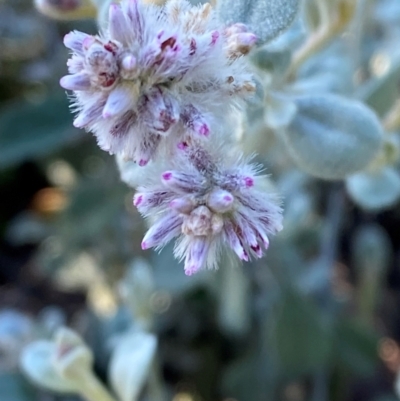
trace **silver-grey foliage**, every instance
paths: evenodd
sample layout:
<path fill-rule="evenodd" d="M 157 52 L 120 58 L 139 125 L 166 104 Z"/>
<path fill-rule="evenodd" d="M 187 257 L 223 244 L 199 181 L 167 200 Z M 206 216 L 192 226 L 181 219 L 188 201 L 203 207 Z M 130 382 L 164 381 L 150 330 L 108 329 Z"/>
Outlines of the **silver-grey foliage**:
<path fill-rule="evenodd" d="M 374 112 L 359 102 L 335 95 L 328 94 L 322 95 L 304 95 L 295 99 L 298 112 L 285 133 L 285 137 L 288 149 L 293 158 L 301 168 L 315 176 L 326 179 L 341 179 L 350 174 L 365 168 L 376 155 L 380 148 L 382 140 L 382 130 L 379 122 Z"/>
<path fill-rule="evenodd" d="M 234 23 L 239 22 L 247 24 L 252 32 L 256 34 L 261 42 L 266 42 L 272 40 L 289 27 L 294 20 L 297 14 L 299 6 L 299 0 L 222 0 L 218 2 L 218 9 L 221 19 L 229 23 Z"/>

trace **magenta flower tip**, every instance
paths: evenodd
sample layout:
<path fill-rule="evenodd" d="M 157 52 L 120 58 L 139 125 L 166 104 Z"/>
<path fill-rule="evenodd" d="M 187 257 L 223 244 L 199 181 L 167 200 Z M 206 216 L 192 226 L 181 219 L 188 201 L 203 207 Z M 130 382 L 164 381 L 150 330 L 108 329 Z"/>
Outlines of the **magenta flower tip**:
<path fill-rule="evenodd" d="M 142 250 L 146 250 L 150 248 L 146 242 L 144 240 L 141 244 L 141 246 Z"/>
<path fill-rule="evenodd" d="M 191 266 L 191 267 L 185 269 L 185 275 L 189 276 L 189 277 L 195 274 L 198 270 L 195 266 Z"/>
<path fill-rule="evenodd" d="M 143 167 L 147 165 L 148 164 L 148 160 L 142 159 L 140 161 L 139 159 L 138 165 L 141 167 Z"/>
<path fill-rule="evenodd" d="M 214 31 L 211 36 L 212 37 L 212 41 L 211 43 L 212 45 L 216 44 L 217 41 L 220 35 L 218 31 Z"/>
<path fill-rule="evenodd" d="M 143 195 L 137 195 L 134 197 L 134 201 L 133 203 L 135 207 L 137 207 L 142 203 L 143 199 Z"/>
<path fill-rule="evenodd" d="M 254 179 L 250 177 L 246 177 L 244 180 L 246 187 L 249 188 L 254 186 Z"/>
<path fill-rule="evenodd" d="M 170 172 L 166 172 L 162 174 L 162 179 L 166 181 L 169 181 L 172 177 L 173 174 Z"/>
<path fill-rule="evenodd" d="M 180 142 L 179 144 L 178 142 L 177 148 L 181 150 L 186 150 L 188 146 L 189 145 L 185 142 Z"/>
<path fill-rule="evenodd" d="M 210 130 L 207 124 L 204 124 L 200 127 L 199 132 L 200 134 L 204 136 L 208 136 L 210 132 Z"/>

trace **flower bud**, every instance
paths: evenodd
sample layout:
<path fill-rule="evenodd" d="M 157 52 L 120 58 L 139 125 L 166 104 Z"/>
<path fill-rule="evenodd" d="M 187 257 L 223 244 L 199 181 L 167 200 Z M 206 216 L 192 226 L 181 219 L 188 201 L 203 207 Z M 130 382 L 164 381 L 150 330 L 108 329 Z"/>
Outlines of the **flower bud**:
<path fill-rule="evenodd" d="M 93 361 L 93 355 L 91 351 L 79 336 L 73 331 L 67 328 L 60 328 L 55 335 L 55 353 L 53 356 L 53 363 L 54 367 L 60 376 L 68 380 L 77 380 L 79 377 L 79 371 L 82 369 L 89 371 L 92 369 Z"/>

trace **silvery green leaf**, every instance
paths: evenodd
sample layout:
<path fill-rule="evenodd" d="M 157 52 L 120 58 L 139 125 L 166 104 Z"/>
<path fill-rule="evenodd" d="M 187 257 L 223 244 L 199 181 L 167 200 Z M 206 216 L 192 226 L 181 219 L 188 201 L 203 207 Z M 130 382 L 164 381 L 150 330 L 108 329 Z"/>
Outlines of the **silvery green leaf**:
<path fill-rule="evenodd" d="M 37 399 L 37 394 L 34 388 L 27 383 L 23 376 L 19 373 L 15 372 L 10 372 L 6 369 L 0 372 L 0 383 L 1 401 L 31 401 Z"/>
<path fill-rule="evenodd" d="M 275 53 L 282 52 L 280 53 L 288 52 L 292 53 L 304 41 L 306 36 L 306 32 L 303 24 L 297 18 L 293 23 L 288 30 L 287 30 L 270 42 L 266 43 L 265 49 L 270 52 Z"/>
<path fill-rule="evenodd" d="M 385 230 L 376 224 L 372 224 L 364 226 L 357 230 L 352 245 L 352 260 L 357 269 L 357 275 L 358 289 L 357 293 L 359 312 L 365 321 L 371 321 L 373 317 L 380 300 L 380 294 L 382 294 L 384 287 L 384 280 L 392 258 L 391 242 L 389 237 Z"/>
<path fill-rule="evenodd" d="M 299 0 L 233 0 L 220 0 L 218 3 L 218 11 L 221 19 L 228 23 L 245 23 L 258 37 L 261 42 L 271 41 L 290 26 L 297 14 L 299 5 Z"/>
<path fill-rule="evenodd" d="M 317 4 L 315 0 L 306 0 L 303 2 L 302 13 L 302 18 L 305 22 L 308 29 L 312 31 L 316 30 L 320 25 L 320 17 L 318 8 Z"/>
<path fill-rule="evenodd" d="M 109 368 L 109 375 L 110 381 L 115 392 L 121 401 L 136 401 L 141 390 L 147 379 L 156 350 L 157 340 L 155 336 L 151 334 L 139 331 L 131 331 L 121 337 L 116 346 L 113 352 Z"/>
<path fill-rule="evenodd" d="M 387 270 L 391 257 L 391 246 L 390 239 L 384 229 L 378 225 L 372 224 L 361 227 L 356 232 L 353 243 L 352 252 L 352 256 L 354 264 L 360 273 L 367 270 L 373 272 L 375 277 L 377 275 L 382 276 Z"/>
<path fill-rule="evenodd" d="M 374 16 L 377 21 L 384 25 L 391 24 L 396 24 L 400 23 L 400 3 L 395 0 L 390 1 L 386 0 L 376 3 L 374 12 Z"/>
<path fill-rule="evenodd" d="M 52 361 L 56 350 L 56 345 L 52 342 L 43 340 L 34 342 L 25 347 L 22 353 L 20 361 L 21 369 L 28 378 L 36 384 L 49 390 L 61 393 L 78 393 L 75 383 L 60 376 L 55 369 Z"/>
<path fill-rule="evenodd" d="M 317 93 L 324 92 L 349 93 L 353 88 L 353 68 L 350 57 L 343 57 L 344 54 L 348 53 L 348 49 L 343 42 L 334 42 L 334 43 L 306 61 L 300 69 L 297 80 L 289 87 L 294 91 L 300 93 Z"/>
<path fill-rule="evenodd" d="M 288 128 L 284 132 L 284 136 L 288 150 L 294 160 L 300 167 L 311 175 L 325 179 L 342 179 L 349 175 L 365 168 L 377 154 L 381 146 L 382 140 L 382 128 L 375 114 L 362 103 L 335 95 L 326 94 L 322 95 L 306 95 L 295 98 L 298 112 Z"/>
<path fill-rule="evenodd" d="M 331 352 L 332 342 L 332 328 L 328 321 L 329 317 L 319 311 L 310 300 L 292 291 L 287 291 L 275 318 L 275 337 L 276 351 L 278 355 L 281 366 L 287 374 L 292 373 L 303 373 L 318 369 L 326 364 Z"/>
<path fill-rule="evenodd" d="M 46 225 L 45 221 L 35 214 L 33 212 L 25 211 L 16 216 L 8 225 L 5 235 L 8 241 L 15 246 L 20 246 L 30 244 L 38 243 L 44 239 L 49 235 L 50 228 Z"/>
<path fill-rule="evenodd" d="M 0 112 L 0 163 L 1 167 L 8 167 L 19 163 L 29 159 L 41 157 L 58 150 L 67 144 L 69 144 L 78 139 L 78 131 L 71 126 L 72 117 L 65 96 L 53 95 L 47 98 L 40 104 L 33 104 L 26 102 L 10 103 L 9 106 L 3 107 Z"/>
<path fill-rule="evenodd" d="M 154 289 L 154 282 L 152 268 L 146 260 L 137 257 L 131 264 L 124 278 L 120 283 L 119 288 L 121 296 L 131 312 L 135 320 L 147 329 L 151 326 L 152 320 L 152 311 L 150 305 L 150 299 Z"/>
<path fill-rule="evenodd" d="M 272 129 L 277 129 L 282 128 L 288 126 L 295 116 L 297 111 L 296 103 L 286 97 L 270 92 L 267 96 L 265 100 L 265 114 L 264 116 L 266 125 Z"/>
<path fill-rule="evenodd" d="M 258 154 L 262 155 L 266 153 L 275 139 L 273 134 L 270 129 L 266 125 L 264 115 L 265 111 L 263 106 L 256 108 L 248 108 L 243 124 L 243 136 L 241 139 L 241 145 L 245 153 L 250 154 L 256 149 Z"/>
<path fill-rule="evenodd" d="M 376 211 L 392 207 L 400 198 L 400 177 L 398 172 L 392 167 L 388 166 L 375 173 L 365 172 L 361 172 L 348 177 L 346 181 L 346 188 L 352 200 L 364 209 Z"/>
<path fill-rule="evenodd" d="M 265 48 L 263 48 L 253 54 L 251 58 L 252 62 L 260 69 L 269 73 L 274 74 L 274 73 L 283 74 L 288 66 L 290 62 L 291 56 L 289 51 L 270 51 Z"/>
<path fill-rule="evenodd" d="M 391 66 L 388 72 L 382 76 L 368 81 L 365 85 L 360 87 L 358 91 L 357 96 L 377 112 L 381 117 L 387 112 L 398 97 L 400 93 L 399 89 L 400 77 L 400 58 L 398 58 L 390 61 Z"/>
<path fill-rule="evenodd" d="M 249 297 L 250 293 L 250 285 L 249 280 L 242 267 L 233 261 L 226 255 L 223 264 L 219 270 L 219 285 L 218 287 L 219 301 L 218 319 L 222 329 L 228 334 L 234 336 L 244 336 L 250 327 L 250 317 L 249 313 L 250 301 Z"/>
<path fill-rule="evenodd" d="M 315 221 L 313 214 L 313 203 L 312 198 L 309 194 L 304 191 L 299 191 L 296 195 L 291 198 L 289 202 L 287 202 L 284 215 L 285 223 L 282 235 L 287 238 L 298 233 L 303 231 L 303 229 L 311 224 L 314 225 Z"/>

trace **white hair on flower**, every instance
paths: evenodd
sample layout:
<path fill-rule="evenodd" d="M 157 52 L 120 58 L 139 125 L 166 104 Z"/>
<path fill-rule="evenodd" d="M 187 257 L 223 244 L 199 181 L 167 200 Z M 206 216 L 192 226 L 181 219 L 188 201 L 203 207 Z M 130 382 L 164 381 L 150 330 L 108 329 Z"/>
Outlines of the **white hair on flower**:
<path fill-rule="evenodd" d="M 68 62 L 69 74 L 59 81 L 65 89 L 74 91 L 74 107 L 78 114 L 73 125 L 94 132 L 101 148 L 112 153 L 120 153 L 144 166 L 153 156 L 163 138 L 170 138 L 174 133 L 176 143 L 180 136 L 207 137 L 213 128 L 224 121 L 228 112 L 255 90 L 251 75 L 243 57 L 256 42 L 256 37 L 242 24 L 235 24 L 227 27 L 220 24 L 211 5 L 193 6 L 185 0 L 170 0 L 163 6 L 145 4 L 137 0 L 122 0 L 120 4 L 110 4 L 108 28 L 98 37 L 75 31 L 65 36 L 64 44 L 74 52 Z"/>

